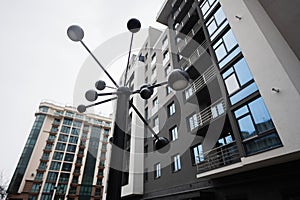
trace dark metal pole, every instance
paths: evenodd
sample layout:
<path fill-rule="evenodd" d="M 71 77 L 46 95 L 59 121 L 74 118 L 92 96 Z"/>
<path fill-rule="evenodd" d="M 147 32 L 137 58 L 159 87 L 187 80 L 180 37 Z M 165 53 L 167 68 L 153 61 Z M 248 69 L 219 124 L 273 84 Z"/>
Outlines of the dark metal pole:
<path fill-rule="evenodd" d="M 119 87 L 117 96 L 118 96 L 115 116 L 115 120 L 113 136 L 113 142 L 111 154 L 111 158 L 110 162 L 108 178 L 107 195 L 106 199 L 111 200 L 120 200 L 121 198 L 122 179 L 123 167 L 123 154 L 125 139 L 125 132 L 127 129 L 127 120 L 128 116 L 129 104 L 130 91 L 128 87 Z"/>

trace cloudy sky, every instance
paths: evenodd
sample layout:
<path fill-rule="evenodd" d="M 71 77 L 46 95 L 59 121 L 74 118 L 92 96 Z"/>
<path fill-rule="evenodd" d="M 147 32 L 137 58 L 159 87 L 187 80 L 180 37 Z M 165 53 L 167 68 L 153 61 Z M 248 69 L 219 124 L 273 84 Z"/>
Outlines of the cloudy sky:
<path fill-rule="evenodd" d="M 0 79 L 1 103 L 3 107 L 0 121 L 1 129 L 0 134 L 1 138 L 0 149 L 0 170 L 4 171 L 6 178 L 10 179 L 14 171 L 34 120 L 34 114 L 41 100 L 46 99 L 65 104 L 73 104 L 74 86 L 79 72 L 88 55 L 80 45 L 69 40 L 66 35 L 67 28 L 73 24 L 80 24 L 85 30 L 85 42 L 92 50 L 114 36 L 127 31 L 126 26 L 128 19 L 136 16 L 142 23 L 142 28 L 152 27 L 165 28 L 154 21 L 164 0 L 133 0 L 119 1 L 89 0 L 85 1 L 79 0 L 53 0 L 49 1 L 37 0 L 0 0 L 0 22 L 1 26 L 0 37 L 1 42 L 0 47 Z"/>

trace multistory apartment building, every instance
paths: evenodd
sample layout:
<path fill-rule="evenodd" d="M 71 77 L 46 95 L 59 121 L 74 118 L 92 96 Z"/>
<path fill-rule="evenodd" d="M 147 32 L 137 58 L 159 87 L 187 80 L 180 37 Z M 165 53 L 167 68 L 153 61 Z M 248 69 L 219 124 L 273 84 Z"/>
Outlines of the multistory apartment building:
<path fill-rule="evenodd" d="M 134 99 L 152 128 L 161 136 L 169 138 L 171 144 L 161 152 L 154 150 L 153 137 L 144 125 L 135 126 L 140 120 L 132 113 L 128 140 L 130 156 L 126 165 L 128 170 L 124 174 L 122 193 L 123 199 L 233 199 L 237 200 L 252 199 L 300 199 L 300 194 L 298 190 L 300 143 L 299 131 L 300 97 L 299 38 L 298 2 L 289 3 L 281 1 L 251 0 L 166 0 L 157 17 L 157 21 L 167 26 L 167 31 L 149 31 L 149 36 L 136 57 L 131 63 L 130 82 L 135 90 L 143 83 L 155 84 L 166 81 L 169 73 L 174 69 L 180 68 L 188 72 L 191 80 L 189 87 L 183 91 L 173 91 L 167 86 L 157 88 L 149 100 Z M 139 144 L 131 143 L 133 138 L 138 138 Z M 144 141 L 141 140 L 141 132 L 144 132 Z M 140 130 L 132 133 L 133 128 Z"/>
<path fill-rule="evenodd" d="M 39 108 L 35 115 L 36 118 L 11 181 L 8 190 L 8 195 L 7 199 L 38 199 L 42 200 L 61 199 L 102 199 L 104 183 L 106 182 L 104 177 L 108 139 L 111 133 L 111 120 L 110 118 L 92 114 L 80 114 L 72 106 L 62 106 L 48 101 L 40 102 Z"/>

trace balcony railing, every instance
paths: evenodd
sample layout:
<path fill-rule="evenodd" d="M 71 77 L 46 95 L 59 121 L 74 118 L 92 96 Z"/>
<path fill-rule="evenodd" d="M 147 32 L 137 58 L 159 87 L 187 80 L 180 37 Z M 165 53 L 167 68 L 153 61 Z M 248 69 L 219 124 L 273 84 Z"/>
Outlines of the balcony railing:
<path fill-rule="evenodd" d="M 180 24 L 176 27 L 176 31 L 180 32 L 183 27 L 188 21 L 190 17 L 195 10 L 196 9 L 196 5 L 197 4 L 193 3 L 190 9 L 186 15 L 182 20 Z"/>
<path fill-rule="evenodd" d="M 230 143 L 213 149 L 209 151 L 204 153 L 204 160 L 197 164 L 197 173 L 201 173 L 215 169 L 229 165 L 239 162 L 240 162 L 240 157 L 236 142 L 232 142 Z"/>
<path fill-rule="evenodd" d="M 174 13 L 173 17 L 174 21 L 178 16 L 181 11 L 185 5 L 187 1 L 188 0 L 183 0 L 175 13 Z"/>
<path fill-rule="evenodd" d="M 181 67 L 185 69 L 186 68 L 190 66 L 195 63 L 200 56 L 205 53 L 207 48 L 208 48 L 209 44 L 207 40 L 205 40 L 191 55 L 189 58 L 183 58 L 184 60 L 181 65 Z"/>
<path fill-rule="evenodd" d="M 193 27 L 187 35 L 185 35 L 184 39 L 181 40 L 178 45 L 178 51 L 181 52 L 186 45 L 190 42 L 193 37 L 201 28 L 202 24 L 200 20 L 193 26 Z"/>
<path fill-rule="evenodd" d="M 204 109 L 198 113 L 196 115 L 196 119 L 193 120 L 193 125 L 191 129 L 191 131 L 192 131 L 197 128 L 201 127 L 217 119 L 221 116 L 225 114 L 226 107 L 225 102 L 223 99 L 221 99 L 217 101 L 210 106 Z"/>
<path fill-rule="evenodd" d="M 201 89 L 215 77 L 217 72 L 216 67 L 213 65 L 211 65 L 204 73 L 199 76 L 196 80 L 191 83 L 189 87 L 185 90 L 185 96 L 186 100 L 187 100 L 198 91 Z"/>

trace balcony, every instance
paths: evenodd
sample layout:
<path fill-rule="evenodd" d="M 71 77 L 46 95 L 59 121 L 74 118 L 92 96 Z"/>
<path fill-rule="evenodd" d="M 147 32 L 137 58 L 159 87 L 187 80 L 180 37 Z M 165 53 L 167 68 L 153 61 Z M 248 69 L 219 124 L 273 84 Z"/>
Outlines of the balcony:
<path fill-rule="evenodd" d="M 184 38 L 178 43 L 178 51 L 181 52 L 192 39 L 197 33 L 201 28 L 202 26 L 202 24 L 200 20 L 198 20 L 190 31 L 185 35 L 184 34 Z"/>
<path fill-rule="evenodd" d="M 206 39 L 191 55 L 191 56 L 188 57 L 190 58 L 185 58 L 181 59 L 180 64 L 180 65 L 183 69 L 187 68 L 195 63 L 201 55 L 203 55 L 206 51 L 208 49 L 209 43 Z"/>
<path fill-rule="evenodd" d="M 196 114 L 191 118 L 190 119 L 190 124 L 191 130 L 193 133 L 193 131 L 202 127 L 208 124 L 222 116 L 227 113 L 225 112 L 226 108 L 225 101 L 222 99 L 221 99 L 210 105 L 212 106 L 207 107 L 198 113 Z"/>
<path fill-rule="evenodd" d="M 202 153 L 204 154 L 204 160 L 198 163 L 197 166 L 197 174 L 201 173 L 215 169 L 223 167 L 229 165 L 239 162 L 240 162 L 240 157 L 236 142 L 231 142 L 231 143 L 215 148 L 207 152 Z"/>
<path fill-rule="evenodd" d="M 196 9 L 196 5 L 194 4 L 192 4 L 191 7 L 187 13 L 183 18 L 183 19 L 178 22 L 180 22 L 178 26 L 176 26 L 176 32 L 185 32 L 182 30 L 183 28 L 187 23 L 195 11 Z"/>
<path fill-rule="evenodd" d="M 193 1 L 189 0 L 183 0 L 178 8 L 173 15 L 173 19 L 176 21 L 181 21 L 187 14 L 187 13 L 192 5 L 193 5 Z"/>
<path fill-rule="evenodd" d="M 191 83 L 189 87 L 185 90 L 185 99 L 188 100 L 198 91 L 205 87 L 211 80 L 213 80 L 217 73 L 216 67 L 213 65 L 211 65 L 208 69 L 195 80 Z"/>

